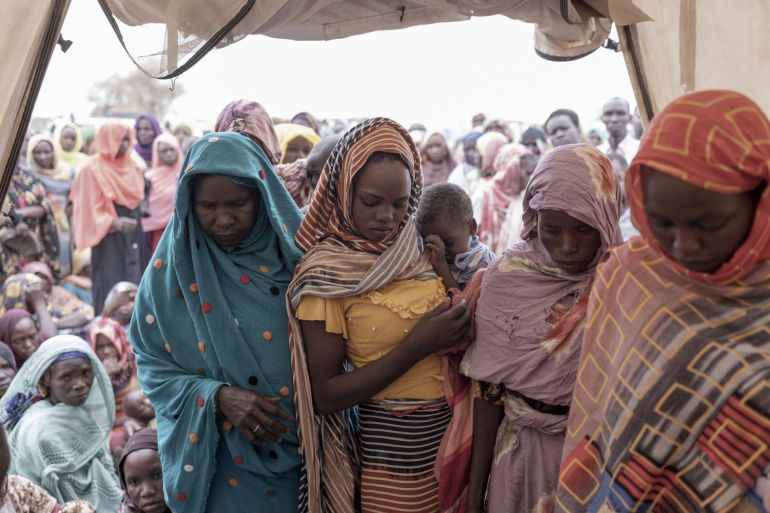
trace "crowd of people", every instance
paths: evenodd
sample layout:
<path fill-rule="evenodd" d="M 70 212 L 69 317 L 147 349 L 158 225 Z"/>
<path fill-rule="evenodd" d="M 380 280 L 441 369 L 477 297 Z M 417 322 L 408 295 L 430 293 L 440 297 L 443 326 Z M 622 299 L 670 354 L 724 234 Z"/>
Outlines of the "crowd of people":
<path fill-rule="evenodd" d="M 0 217 L 2 299 L 0 308 L 0 512 L 182 513 L 207 511 L 480 513 L 770 511 L 770 342 L 766 334 L 770 310 L 770 120 L 750 98 L 727 90 L 686 94 L 658 113 L 646 129 L 624 98 L 609 99 L 602 108 L 602 127 L 583 128 L 576 113 L 562 107 L 516 136 L 504 121 L 475 116 L 470 131 L 455 140 L 417 123 L 407 128 L 385 117 L 332 126 L 304 112 L 280 121 L 254 100 L 228 103 L 206 133 L 196 135 L 186 126 L 164 127 L 148 113 L 131 124 L 108 119 L 87 142 L 75 122 L 27 137 L 6 198 L 15 209 Z"/>

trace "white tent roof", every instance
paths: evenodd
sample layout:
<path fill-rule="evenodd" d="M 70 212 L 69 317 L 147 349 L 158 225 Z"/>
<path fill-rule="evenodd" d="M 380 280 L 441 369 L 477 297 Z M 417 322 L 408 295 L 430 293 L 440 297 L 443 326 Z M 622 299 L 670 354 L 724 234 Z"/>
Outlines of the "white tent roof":
<path fill-rule="evenodd" d="M 330 40 L 378 30 L 392 30 L 430 23 L 466 20 L 473 16 L 503 15 L 535 25 L 534 47 L 542 57 L 557 60 L 576 59 L 598 48 L 606 40 L 612 20 L 617 24 L 629 72 L 643 116 L 647 118 L 683 92 L 706 88 L 726 88 L 745 92 L 770 112 L 770 66 L 766 66 L 766 56 L 770 54 L 770 39 L 766 35 L 770 20 L 770 3 L 763 0 L 743 0 L 739 5 L 721 0 L 507 0 L 105 0 L 98 0 L 132 59 L 143 68 L 152 58 L 156 68 L 144 71 L 161 78 L 183 72 L 214 47 L 231 44 L 252 33 L 298 40 Z M 66 13 L 70 0 L 36 0 L 33 4 L 11 0 L 0 0 L 0 48 L 0 69 L 4 70 L 0 83 L 0 168 L 3 172 L 0 190 L 4 194 L 39 87 Z M 131 49 L 129 34 L 133 26 L 156 23 L 166 29 L 166 44 L 143 58 Z M 157 66 L 157 57 L 162 57 L 160 70 Z"/>

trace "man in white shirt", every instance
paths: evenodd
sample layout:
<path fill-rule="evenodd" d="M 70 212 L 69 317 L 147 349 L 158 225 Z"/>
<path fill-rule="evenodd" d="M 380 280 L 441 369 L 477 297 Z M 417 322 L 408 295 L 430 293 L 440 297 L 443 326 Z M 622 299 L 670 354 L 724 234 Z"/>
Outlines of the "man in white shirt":
<path fill-rule="evenodd" d="M 598 147 L 602 151 L 609 157 L 616 155 L 622 156 L 629 163 L 632 161 L 638 150 L 639 146 L 639 141 L 634 138 L 628 131 L 628 125 L 631 120 L 630 108 L 629 104 L 625 99 L 616 97 L 605 103 L 602 109 L 602 119 L 608 131 L 608 140 Z"/>

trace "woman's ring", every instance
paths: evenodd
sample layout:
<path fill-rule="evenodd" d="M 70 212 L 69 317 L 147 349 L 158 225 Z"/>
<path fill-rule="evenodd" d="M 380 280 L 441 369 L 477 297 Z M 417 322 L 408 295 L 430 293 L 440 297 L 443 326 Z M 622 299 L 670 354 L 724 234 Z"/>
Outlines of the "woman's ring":
<path fill-rule="evenodd" d="M 258 434 L 258 433 L 262 428 L 261 424 L 258 424 L 252 431 L 255 435 Z"/>

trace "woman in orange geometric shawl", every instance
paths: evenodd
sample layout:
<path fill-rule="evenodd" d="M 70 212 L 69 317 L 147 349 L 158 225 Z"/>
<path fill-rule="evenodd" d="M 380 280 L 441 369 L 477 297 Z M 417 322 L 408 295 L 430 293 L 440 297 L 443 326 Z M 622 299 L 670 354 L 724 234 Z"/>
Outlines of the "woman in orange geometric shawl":
<path fill-rule="evenodd" d="M 523 240 L 505 251 L 486 271 L 476 312 L 476 340 L 467 350 L 460 370 L 474 381 L 474 436 L 468 511 L 496 513 L 545 513 L 552 507 L 567 422 L 583 337 L 587 301 L 598 264 L 612 247 L 622 242 L 619 226 L 621 191 L 608 159 L 594 147 L 584 144 L 557 147 L 541 159 L 524 194 Z"/>
<path fill-rule="evenodd" d="M 561 470 L 556 510 L 563 512 L 717 512 L 770 510 L 770 334 L 770 190 L 770 123 L 760 107 L 741 94 L 728 91 L 702 91 L 678 98 L 655 117 L 627 174 L 626 183 L 633 218 L 642 235 L 614 250 L 598 271 L 589 306 L 587 327 Z"/>

